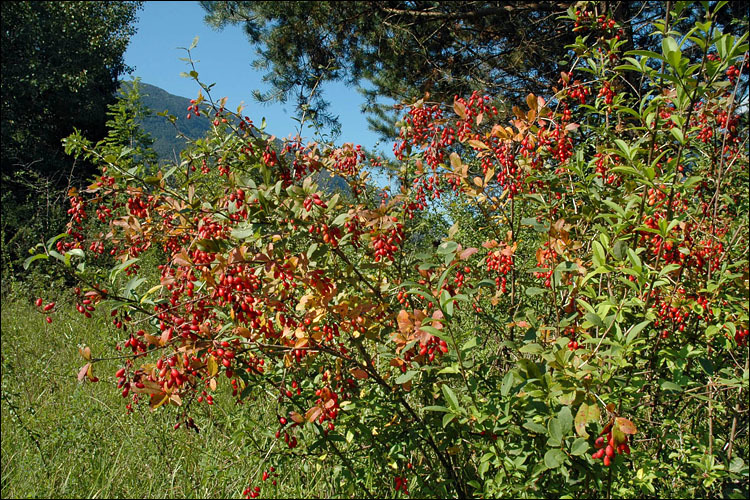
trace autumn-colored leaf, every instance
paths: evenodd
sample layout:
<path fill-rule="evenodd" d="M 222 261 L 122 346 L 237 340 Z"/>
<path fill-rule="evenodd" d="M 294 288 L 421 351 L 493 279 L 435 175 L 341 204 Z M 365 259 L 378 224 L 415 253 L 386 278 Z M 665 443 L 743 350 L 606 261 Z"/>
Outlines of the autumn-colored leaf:
<path fill-rule="evenodd" d="M 454 170 L 459 169 L 462 165 L 461 159 L 460 158 L 458 154 L 454 152 L 453 151 L 450 155 L 450 163 Z"/>
<path fill-rule="evenodd" d="M 162 386 L 158 383 L 147 379 L 143 377 L 140 381 L 143 385 L 143 387 L 138 387 L 138 385 L 134 384 L 131 385 L 131 391 L 142 394 L 146 393 L 151 394 L 161 392 L 163 392 Z"/>
<path fill-rule="evenodd" d="M 214 377 L 218 372 L 218 365 L 216 359 L 212 356 L 208 356 L 207 363 L 207 367 L 209 376 Z"/>
<path fill-rule="evenodd" d="M 157 337 L 147 333 L 144 334 L 144 339 L 148 344 L 155 345 L 159 345 L 159 337 Z"/>
<path fill-rule="evenodd" d="M 245 327 L 239 326 L 234 329 L 236 334 L 245 338 L 252 338 L 252 336 L 250 330 Z"/>
<path fill-rule="evenodd" d="M 469 145 L 475 148 L 480 149 L 486 150 L 490 148 L 483 142 L 478 140 L 472 139 L 468 141 Z"/>
<path fill-rule="evenodd" d="M 405 310 L 401 310 L 398 314 L 397 319 L 399 330 L 403 333 L 407 335 L 413 330 L 413 323 L 408 312 Z"/>
<path fill-rule="evenodd" d="M 615 420 L 616 424 L 623 433 L 632 435 L 637 433 L 637 430 L 634 424 L 628 419 L 621 417 L 617 417 Z"/>
<path fill-rule="evenodd" d="M 91 363 L 86 363 L 86 364 L 82 366 L 80 370 L 79 369 L 78 377 L 77 377 L 79 382 L 83 382 L 87 375 L 87 373 L 91 365 Z"/>
<path fill-rule="evenodd" d="M 152 412 L 164 404 L 169 400 L 169 395 L 163 392 L 151 394 L 149 404 L 150 409 Z"/>
<path fill-rule="evenodd" d="M 79 352 L 80 354 L 85 360 L 90 361 L 91 359 L 91 352 L 90 348 L 87 346 L 83 348 L 79 348 Z"/>
<path fill-rule="evenodd" d="M 462 120 L 466 120 L 467 117 L 465 105 L 461 102 L 457 100 L 454 103 L 453 107 L 454 111 Z"/>
<path fill-rule="evenodd" d="M 526 98 L 526 102 L 530 110 L 537 110 L 538 105 L 536 96 L 532 93 L 530 93 Z"/>
<path fill-rule="evenodd" d="M 588 404 L 584 402 L 579 408 L 574 421 L 577 434 L 582 437 L 588 437 L 588 434 L 585 429 L 587 424 L 600 418 L 600 411 L 596 403 Z"/>
<path fill-rule="evenodd" d="M 360 368 L 354 368 L 350 370 L 350 372 L 354 378 L 361 379 L 367 379 L 369 376 L 366 371 Z"/>
<path fill-rule="evenodd" d="M 323 412 L 323 411 L 319 406 L 315 406 L 311 408 L 306 412 L 305 419 L 309 422 L 313 422 L 318 419 Z"/>
<path fill-rule="evenodd" d="M 302 424 L 305 420 L 302 415 L 295 411 L 290 411 L 289 414 L 290 418 L 296 423 L 298 424 Z"/>
<path fill-rule="evenodd" d="M 478 252 L 477 248 L 470 247 L 462 251 L 459 255 L 459 259 L 461 260 L 465 260 L 469 258 L 472 255 Z"/>

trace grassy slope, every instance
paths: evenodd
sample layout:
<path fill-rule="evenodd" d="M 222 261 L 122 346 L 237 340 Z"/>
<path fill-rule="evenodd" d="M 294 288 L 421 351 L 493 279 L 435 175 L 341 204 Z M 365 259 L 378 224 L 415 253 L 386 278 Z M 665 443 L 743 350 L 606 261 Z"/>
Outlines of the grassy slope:
<path fill-rule="evenodd" d="M 283 442 L 276 444 L 267 458 L 265 453 L 274 442 L 275 411 L 272 405 L 250 402 L 239 408 L 224 390 L 215 398 L 216 404 L 210 409 L 204 405 L 190 410 L 202 432 L 175 430 L 176 408 L 160 409 L 152 414 L 144 404 L 131 415 L 125 415 L 125 401 L 116 389 L 114 374 L 119 365 L 114 360 L 97 363 L 95 372 L 102 380 L 98 383 L 78 384 L 76 374 L 83 362 L 77 351 L 78 345 L 112 346 L 116 334 L 102 314 L 86 321 L 70 307 L 59 306 L 52 325 L 48 325 L 33 305 L 16 301 L 3 301 L 2 311 L 2 498 L 21 497 L 186 497 L 205 498 L 238 497 L 248 484 L 261 485 L 260 474 L 272 464 L 280 474 L 277 487 L 266 484 L 262 493 L 264 497 L 329 497 L 336 495 L 329 468 L 317 458 L 297 458 L 295 466 L 279 464 L 275 452 Z M 94 354 L 111 355 L 111 350 Z"/>

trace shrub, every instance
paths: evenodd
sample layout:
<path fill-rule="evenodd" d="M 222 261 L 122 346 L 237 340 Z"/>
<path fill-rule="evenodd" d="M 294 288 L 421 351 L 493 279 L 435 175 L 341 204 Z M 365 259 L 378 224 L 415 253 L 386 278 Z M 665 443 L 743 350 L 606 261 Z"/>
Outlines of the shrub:
<path fill-rule="evenodd" d="M 70 137 L 66 148 L 101 165 L 101 175 L 87 188 L 72 194 L 69 232 L 31 259 L 59 259 L 82 283 L 75 291 L 79 313 L 107 306 L 122 334 L 117 346 L 124 364 L 114 376 L 131 412 L 138 404 L 175 412 L 176 426 L 198 430 L 190 412 L 195 405 L 213 405 L 213 393 L 226 384 L 239 405 L 265 397 L 276 401 L 275 425 L 257 431 L 276 435 L 281 451 L 268 450 L 274 467 L 249 478 L 248 497 L 271 494 L 275 467 L 293 468 L 298 453 L 313 454 L 330 463 L 344 494 L 375 496 L 682 496 L 747 495 L 747 406 L 742 394 L 748 378 L 748 169 L 746 108 L 739 114 L 747 63 L 747 41 L 719 33 L 709 13 L 683 37 L 664 23 L 653 25 L 664 50 L 624 52 L 616 24 L 572 8 L 568 15 L 580 32 L 571 69 L 561 73 L 559 90 L 547 99 L 530 95 L 508 121 L 487 96 L 457 97 L 450 110 L 425 98 L 407 108 L 395 150 L 400 181 L 394 190 L 376 197 L 364 171 L 373 161 L 358 147 L 286 141 L 281 148 L 249 119 L 212 100 L 206 86 L 188 111 L 212 116 L 213 130 L 183 153 L 182 163 L 154 172 L 120 146 Z M 314 181 L 322 170 L 348 181 L 348 195 L 326 193 Z M 85 347 L 79 379 L 97 380 L 98 346 Z M 157 277 L 148 278 L 137 266 L 148 250 L 161 257 Z M 447 218 L 450 229 L 435 242 L 424 222 Z M 86 237 L 80 225 L 97 216 L 101 235 Z M 117 265 L 101 265 L 109 254 Z"/>

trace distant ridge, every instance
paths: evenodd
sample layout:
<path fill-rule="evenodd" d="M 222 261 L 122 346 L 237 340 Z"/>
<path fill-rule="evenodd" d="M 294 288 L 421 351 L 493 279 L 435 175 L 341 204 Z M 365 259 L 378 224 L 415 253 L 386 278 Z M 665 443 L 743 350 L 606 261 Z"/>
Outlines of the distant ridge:
<path fill-rule="evenodd" d="M 152 111 L 152 115 L 142 120 L 142 125 L 145 132 L 149 133 L 154 140 L 153 148 L 157 154 L 160 162 L 174 162 L 186 146 L 186 141 L 177 136 L 177 130 L 192 140 L 203 138 L 212 125 L 210 119 L 203 114 L 197 118 L 194 114 L 190 120 L 186 120 L 187 110 L 191 99 L 174 95 L 154 85 L 141 82 L 139 84 L 143 104 Z M 332 177 L 323 171 L 316 176 L 316 182 L 325 190 L 329 192 L 336 192 L 349 193 L 350 189 L 345 180 L 338 176 Z M 176 127 L 164 117 L 156 115 L 166 110 L 170 114 L 177 117 Z M 276 138 L 276 149 L 281 148 L 281 141 Z"/>
<path fill-rule="evenodd" d="M 190 120 L 186 120 L 187 108 L 190 104 L 190 99 L 174 95 L 156 86 L 140 82 L 141 95 L 143 104 L 152 111 L 153 115 L 142 120 L 143 129 L 150 134 L 154 140 L 153 147 L 161 161 L 174 161 L 187 144 L 182 138 L 177 137 L 178 130 L 191 139 L 197 139 L 205 136 L 211 125 L 210 121 L 205 115 L 193 116 Z M 170 114 L 177 117 L 176 127 L 164 117 L 156 115 L 166 110 Z"/>

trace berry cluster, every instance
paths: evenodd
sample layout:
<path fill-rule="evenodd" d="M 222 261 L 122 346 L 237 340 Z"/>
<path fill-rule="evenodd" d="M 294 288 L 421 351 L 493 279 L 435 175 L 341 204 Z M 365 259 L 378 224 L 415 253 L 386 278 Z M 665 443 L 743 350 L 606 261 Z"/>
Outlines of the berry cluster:
<path fill-rule="evenodd" d="M 196 99 L 191 99 L 190 104 L 187 108 L 188 114 L 187 112 L 186 119 L 191 119 L 193 115 L 194 115 L 198 117 L 201 115 Z"/>
<path fill-rule="evenodd" d="M 596 439 L 594 445 L 597 451 L 592 454 L 592 458 L 595 460 L 603 459 L 603 466 L 609 467 L 610 466 L 615 455 L 620 454 L 630 454 L 630 450 L 628 442 L 629 438 L 627 434 L 623 434 L 624 438 L 624 441 L 617 443 L 613 440 L 612 424 L 608 424 L 602 432 L 600 436 Z"/>

